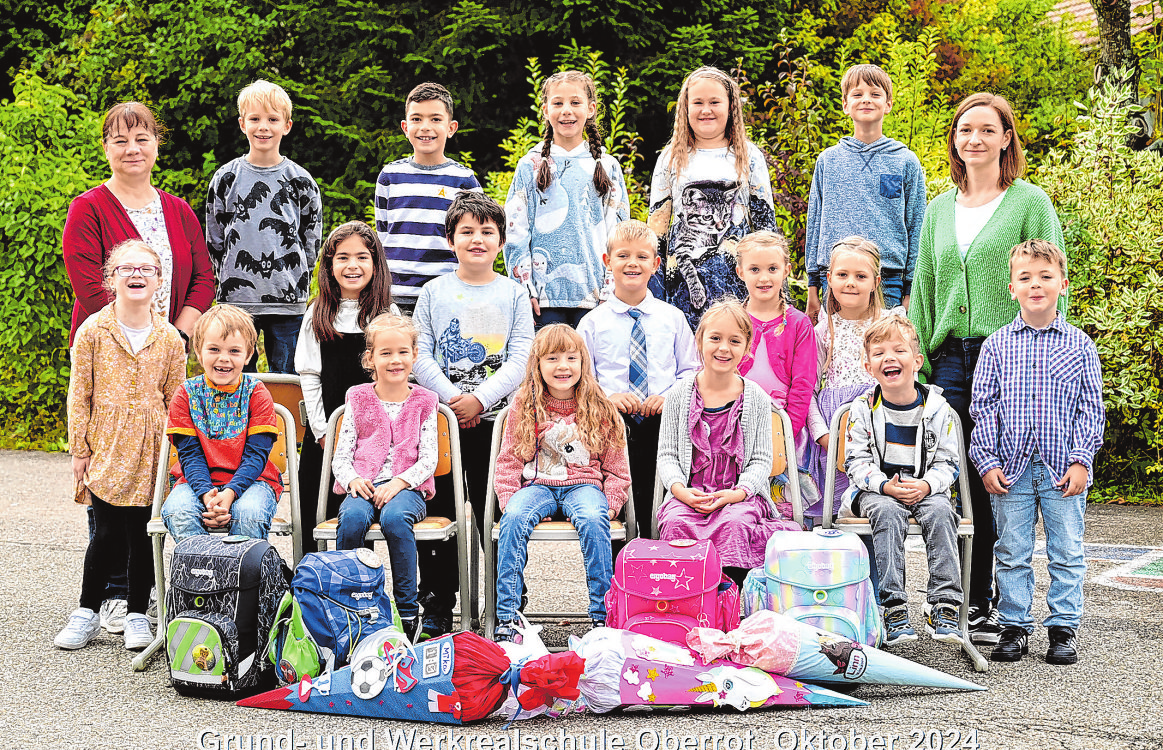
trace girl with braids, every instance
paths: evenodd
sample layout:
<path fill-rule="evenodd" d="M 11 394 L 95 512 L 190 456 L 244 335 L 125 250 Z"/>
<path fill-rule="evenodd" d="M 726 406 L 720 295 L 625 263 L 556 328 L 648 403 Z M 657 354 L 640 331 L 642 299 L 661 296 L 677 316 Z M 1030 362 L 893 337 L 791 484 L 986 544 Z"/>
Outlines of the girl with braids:
<path fill-rule="evenodd" d="M 613 157 L 603 151 L 597 117 L 599 105 L 593 80 L 579 71 L 563 71 L 550 76 L 542 86 L 541 99 L 545 125 L 544 141 L 519 161 L 505 204 L 508 240 L 503 249 L 507 270 L 530 294 L 536 328 L 551 323 L 566 323 L 575 327 L 586 312 L 608 296 L 606 271 L 602 259 L 609 233 L 616 224 L 629 218 L 629 201 L 621 167 Z"/>
<path fill-rule="evenodd" d="M 299 463 L 301 495 L 301 518 L 313 529 L 317 518 L 317 501 L 323 457 L 322 446 L 329 417 L 344 401 L 348 389 L 373 380 L 362 364 L 362 356 L 366 349 L 364 330 L 373 319 L 385 312 L 400 314 L 392 300 L 391 277 L 379 237 L 367 223 L 352 221 L 335 228 L 327 238 L 321 251 L 318 275 L 319 293 L 306 310 L 295 353 L 295 367 L 300 377 L 308 421 Z M 326 512 L 326 518 L 336 518 L 344 496 L 331 491 Z"/>
<path fill-rule="evenodd" d="M 667 240 L 660 253 L 664 261 L 651 286 L 652 293 L 684 311 L 693 330 L 710 303 L 726 295 L 745 299 L 747 292 L 743 281 L 736 275 L 735 244 L 743 236 L 754 231 L 768 230 L 779 233 L 775 220 L 771 183 L 763 153 L 747 139 L 740 90 L 734 79 L 715 67 L 701 67 L 687 76 L 679 92 L 672 137 L 656 163 L 650 193 L 649 227 Z"/>

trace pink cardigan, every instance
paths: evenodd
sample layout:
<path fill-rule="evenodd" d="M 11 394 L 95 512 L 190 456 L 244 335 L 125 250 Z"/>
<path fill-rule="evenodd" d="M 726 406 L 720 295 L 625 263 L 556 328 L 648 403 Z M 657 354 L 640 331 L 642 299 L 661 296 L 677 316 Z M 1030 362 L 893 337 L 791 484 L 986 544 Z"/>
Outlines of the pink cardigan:
<path fill-rule="evenodd" d="M 76 299 L 73 310 L 69 341 L 71 347 L 77 329 L 83 321 L 109 303 L 110 298 L 105 288 L 102 270 L 112 248 L 121 242 L 130 239 L 140 239 L 140 235 L 120 202 L 103 183 L 79 196 L 71 202 L 63 232 L 63 252 L 66 268 Z M 215 279 L 201 224 L 187 202 L 158 189 L 173 257 L 173 271 L 169 320 L 173 324 L 183 307 L 190 306 L 205 312 L 214 300 Z"/>
<path fill-rule="evenodd" d="M 786 324 L 781 334 L 769 333 L 767 353 L 770 366 L 776 377 L 782 381 L 776 389 L 770 383 L 759 383 L 775 401 L 782 401 L 793 426 L 793 434 L 798 436 L 805 427 L 818 376 L 817 368 L 818 354 L 815 330 L 806 314 L 790 306 L 786 310 Z M 752 317 L 752 323 L 755 331 L 749 352 L 740 363 L 739 372 L 745 376 L 753 368 L 755 355 L 765 324 Z"/>

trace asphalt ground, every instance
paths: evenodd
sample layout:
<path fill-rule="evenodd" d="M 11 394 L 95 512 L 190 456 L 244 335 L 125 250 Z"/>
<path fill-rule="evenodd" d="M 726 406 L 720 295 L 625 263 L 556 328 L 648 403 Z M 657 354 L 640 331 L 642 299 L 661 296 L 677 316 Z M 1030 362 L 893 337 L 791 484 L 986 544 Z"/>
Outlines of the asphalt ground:
<path fill-rule="evenodd" d="M 1086 607 L 1079 664 L 1065 667 L 1045 664 L 1046 632 L 1040 628 L 1031 638 L 1031 656 L 1016 664 L 992 664 L 989 673 L 977 674 L 957 650 L 924 637 L 893 652 L 986 686 L 988 691 L 967 693 L 862 685 L 853 693 L 872 705 L 855 709 L 662 712 L 539 718 L 513 724 L 507 731 L 499 720 L 457 728 L 240 708 L 231 703 L 182 698 L 170 688 L 164 662 L 156 657 L 146 672 L 134 673 L 121 637 L 102 633 L 89 647 L 71 653 L 54 648 L 53 638 L 77 603 L 87 535 L 85 512 L 72 502 L 69 456 L 60 454 L 0 451 L 0 685 L 0 748 L 168 749 L 331 748 L 346 750 L 750 750 L 881 750 L 1163 749 L 1163 590 L 1141 591 L 1109 587 L 1096 580 L 1123 563 L 1091 559 L 1085 587 Z M 535 544 L 528 573 L 533 607 L 573 609 L 586 599 L 579 552 L 568 544 Z M 1086 513 L 1087 543 L 1163 547 L 1163 509 L 1127 506 L 1090 506 Z M 923 553 L 913 550 L 908 556 L 913 621 L 919 620 L 925 574 Z M 1044 558 L 1036 558 L 1036 620 L 1044 616 L 1047 577 Z M 543 633 L 547 644 L 562 643 L 569 629 L 552 625 Z M 289 541 L 280 538 L 275 544 L 289 560 Z M 581 634 L 587 624 L 577 623 L 572 631 Z"/>

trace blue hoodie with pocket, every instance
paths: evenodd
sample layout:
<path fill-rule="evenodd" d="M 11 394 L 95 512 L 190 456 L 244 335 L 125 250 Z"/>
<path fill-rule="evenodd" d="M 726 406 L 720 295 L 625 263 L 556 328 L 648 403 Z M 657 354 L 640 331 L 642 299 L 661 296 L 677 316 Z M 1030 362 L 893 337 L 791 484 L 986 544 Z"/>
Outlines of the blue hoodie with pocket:
<path fill-rule="evenodd" d="M 805 260 L 810 285 L 823 289 L 833 244 L 846 237 L 856 235 L 872 240 L 880 250 L 882 273 L 903 273 L 903 293 L 909 295 L 919 247 L 922 223 L 926 207 L 925 175 L 918 158 L 905 144 L 884 136 L 869 145 L 850 135 L 820 154 L 815 165 L 809 200 L 805 246 Z"/>

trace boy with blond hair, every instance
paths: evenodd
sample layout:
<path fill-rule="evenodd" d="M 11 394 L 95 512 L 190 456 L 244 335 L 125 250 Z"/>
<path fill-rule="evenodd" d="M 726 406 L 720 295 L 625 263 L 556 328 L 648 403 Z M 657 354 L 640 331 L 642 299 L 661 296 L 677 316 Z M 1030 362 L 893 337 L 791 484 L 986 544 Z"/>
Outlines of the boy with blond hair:
<path fill-rule="evenodd" d="M 445 238 L 444 215 L 460 191 L 482 191 L 473 170 L 445 156 L 446 141 L 456 133 L 458 123 L 453 117 L 453 101 L 450 93 L 440 84 L 428 82 L 417 86 L 407 95 L 404 119 L 400 124 L 413 149 L 412 155 L 386 164 L 378 175 L 374 204 L 375 226 L 391 270 L 393 299 L 407 314 L 412 312 L 423 285 L 458 268 L 456 257 Z"/>
<path fill-rule="evenodd" d="M 322 211 L 319 187 L 307 171 L 280 153 L 281 140 L 291 129 L 292 104 L 284 89 L 269 81 L 257 80 L 241 90 L 238 96 L 239 124 L 249 143 L 249 152 L 218 169 L 210 182 L 206 204 L 206 239 L 218 282 L 217 302 L 230 303 L 252 314 L 256 329 L 262 334 L 270 372 L 294 374 L 294 355 L 322 235 Z M 257 351 L 246 365 L 247 372 L 257 371 Z"/>
<path fill-rule="evenodd" d="M 1087 491 L 1093 479 L 1093 457 L 1102 444 L 1105 422 L 1101 367 L 1095 344 L 1084 332 L 1066 322 L 1056 305 L 1068 286 L 1066 255 L 1050 241 L 1035 238 L 1014 246 L 1010 256 L 1010 292 L 1021 308 L 1014 321 L 985 339 L 975 373 L 970 411 L 975 422 L 969 453 L 991 498 L 997 532 L 995 547 L 1001 633 L 990 659 L 997 661 L 1019 661 L 1027 652 L 1032 625 L 1034 527 L 1041 508 L 1050 580 L 1047 602 L 1051 614 L 1042 622 L 1048 629 L 1047 663 L 1072 664 L 1078 660 L 1078 632 L 1083 606 L 1083 582 L 1086 566 L 1083 550 L 1084 513 Z"/>
<path fill-rule="evenodd" d="M 279 469 L 268 459 L 279 431 L 272 398 L 265 386 L 255 377 L 242 371 L 253 354 L 257 336 L 250 314 L 237 307 L 225 304 L 214 306 L 196 322 L 190 345 L 205 373 L 186 380 L 172 399 L 165 432 L 175 444 L 179 459 L 170 472 L 177 481 L 162 507 L 162 519 L 176 541 L 217 528 L 228 528 L 230 534 L 266 539 L 282 485 Z"/>
<path fill-rule="evenodd" d="M 917 384 L 915 377 L 923 362 L 915 327 L 903 316 L 890 313 L 869 327 L 864 337 L 865 369 L 878 381 L 875 389 L 853 401 L 849 417 L 845 469 L 853 486 L 845 496 L 841 515 L 866 516 L 872 529 L 872 542 L 879 578 L 879 597 L 884 613 L 887 646 L 917 639 L 910 622 L 905 584 L 905 541 L 911 516 L 920 525 L 928 556 L 929 577 L 925 624 L 932 639 L 960 646 L 964 641 L 957 614 L 963 600 L 957 542 L 958 517 L 950 493 L 959 472 L 958 431 L 954 430 L 953 411 L 936 386 Z"/>
<path fill-rule="evenodd" d="M 591 355 L 593 370 L 600 386 L 622 414 L 627 428 L 631 483 L 637 489 L 634 502 L 639 535 L 650 536 L 653 511 L 653 489 L 662 407 L 665 396 L 677 381 L 700 368 L 693 334 L 681 310 L 651 295 L 647 285 L 660 264 L 657 235 L 643 222 L 629 219 L 616 225 L 609 236 L 603 261 L 613 281 L 613 297 L 586 314 L 577 327 Z"/>
<path fill-rule="evenodd" d="M 816 161 L 809 198 L 805 248 L 805 258 L 809 281 L 807 314 L 815 323 L 826 291 L 826 277 L 832 247 L 843 238 L 854 235 L 872 240 L 881 251 L 881 282 L 886 308 L 908 304 L 926 205 L 925 176 L 918 158 L 906 145 L 883 135 L 884 118 L 892 109 L 893 87 L 889 75 L 876 65 L 864 64 L 850 67 L 841 80 L 844 113 L 852 119 L 854 133 L 822 152 Z"/>

